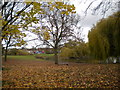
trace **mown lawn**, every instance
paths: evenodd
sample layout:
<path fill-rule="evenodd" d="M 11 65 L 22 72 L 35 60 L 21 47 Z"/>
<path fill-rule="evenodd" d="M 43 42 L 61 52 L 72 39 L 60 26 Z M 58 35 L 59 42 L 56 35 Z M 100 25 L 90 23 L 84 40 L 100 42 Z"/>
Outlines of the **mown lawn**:
<path fill-rule="evenodd" d="M 41 60 L 31 60 L 32 58 L 35 59 L 31 56 L 32 57 L 28 57 L 18 56 L 14 57 L 10 56 L 11 60 L 8 60 L 8 62 L 3 62 L 3 65 L 5 69 L 4 68 L 2 78 L 3 84 L 3 88 L 116 88 L 114 89 L 119 88 L 119 76 L 120 78 L 119 69 L 119 64 L 93 64 L 77 63 L 69 62 L 68 65 L 55 65 L 53 61 Z M 21 57 L 26 60 L 19 60 L 20 57 Z M 12 58 L 16 58 L 17 59 L 12 59 Z M 29 62 L 28 60 L 29 58 Z"/>
<path fill-rule="evenodd" d="M 36 55 L 43 56 L 54 56 L 54 54 L 38 54 Z"/>
<path fill-rule="evenodd" d="M 35 60 L 37 59 L 33 56 L 35 55 L 28 55 L 26 56 L 8 56 L 8 61 L 9 59 L 16 60 Z"/>
<path fill-rule="evenodd" d="M 43 59 L 39 59 L 35 58 L 35 56 L 39 56 L 48 57 L 55 55 L 53 54 L 35 54 L 33 55 L 18 55 L 20 56 L 16 55 L 18 56 L 13 55 L 15 56 L 9 55 L 7 56 L 9 60 L 10 59 L 11 61 L 11 59 L 14 60 L 41 60 Z"/>
<path fill-rule="evenodd" d="M 15 60 L 45 60 L 54 61 L 54 54 L 36 54 L 32 55 L 18 55 L 20 56 L 16 55 L 17 56 L 8 55 L 8 59 L 12 60 L 10 59 Z M 62 59 L 59 55 L 59 61 L 62 62 L 73 62 L 77 63 L 75 62 L 80 63 L 99 63 L 99 61 L 94 59 L 80 60 L 82 59 L 76 60 L 78 59 Z M 39 57 L 43 57 L 41 58 L 39 58 Z M 38 57 L 37 59 L 36 57 L 37 57 Z"/>

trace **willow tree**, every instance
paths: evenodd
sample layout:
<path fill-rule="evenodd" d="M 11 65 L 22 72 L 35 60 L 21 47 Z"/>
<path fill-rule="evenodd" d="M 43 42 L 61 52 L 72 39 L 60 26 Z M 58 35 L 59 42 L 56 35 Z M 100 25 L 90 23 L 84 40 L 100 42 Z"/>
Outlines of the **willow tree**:
<path fill-rule="evenodd" d="M 106 39 L 107 38 L 99 34 L 101 32 L 99 32 L 97 28 L 97 31 L 94 27 L 94 30 L 93 28 L 91 32 L 89 32 L 89 37 L 88 35 L 89 39 L 89 45 L 91 53 L 91 55 L 98 59 L 103 59 L 107 57 L 108 55 L 109 45 Z"/>
<path fill-rule="evenodd" d="M 76 28 L 79 20 L 76 14 L 74 5 L 64 4 L 66 3 L 60 2 L 53 2 L 51 3 L 42 3 L 42 8 L 44 9 L 44 13 L 43 14 L 39 14 L 36 16 L 40 19 L 39 24 L 39 26 L 37 26 L 33 29 L 31 31 L 37 35 L 38 35 L 39 39 L 43 41 L 45 44 L 50 46 L 54 49 L 55 59 L 55 64 L 58 64 L 58 52 L 59 52 L 58 50 L 62 42 L 65 42 L 68 38 L 72 37 L 74 29 Z"/>
<path fill-rule="evenodd" d="M 104 59 L 111 56 L 120 56 L 120 41 L 119 43 L 120 39 L 120 19 L 119 15 L 120 17 L 120 12 L 116 12 L 116 13 L 112 15 L 105 19 L 103 19 L 97 23 L 97 25 L 90 31 L 88 36 L 89 38 L 89 45 L 92 55 L 96 57 L 96 58 L 103 59 Z"/>

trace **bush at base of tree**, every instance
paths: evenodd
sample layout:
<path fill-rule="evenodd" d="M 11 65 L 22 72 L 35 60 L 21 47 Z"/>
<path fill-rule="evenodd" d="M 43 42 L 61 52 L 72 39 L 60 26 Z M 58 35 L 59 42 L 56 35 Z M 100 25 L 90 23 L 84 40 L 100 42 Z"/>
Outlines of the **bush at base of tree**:
<path fill-rule="evenodd" d="M 65 44 L 63 48 L 61 50 L 60 57 L 63 59 L 84 59 L 89 57 L 89 49 L 87 43 L 75 41 L 71 41 L 71 39 L 69 42 Z"/>
<path fill-rule="evenodd" d="M 75 57 L 74 54 L 75 56 L 74 51 L 74 49 L 71 49 L 67 47 L 63 47 L 61 50 L 60 57 L 63 57 L 65 59 L 69 59 L 71 57 Z"/>

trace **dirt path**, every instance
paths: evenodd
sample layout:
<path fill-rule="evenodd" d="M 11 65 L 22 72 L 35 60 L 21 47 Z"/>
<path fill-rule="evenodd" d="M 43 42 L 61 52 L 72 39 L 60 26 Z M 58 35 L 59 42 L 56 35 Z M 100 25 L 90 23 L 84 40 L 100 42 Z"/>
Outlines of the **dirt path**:
<path fill-rule="evenodd" d="M 118 64 L 87 64 L 75 63 L 71 63 L 68 65 L 55 65 L 54 62 L 44 61 L 34 61 L 12 60 L 7 61 L 9 62 L 3 63 L 4 67 L 3 72 L 3 88 L 118 88 L 118 81 L 120 74 L 118 74 Z"/>

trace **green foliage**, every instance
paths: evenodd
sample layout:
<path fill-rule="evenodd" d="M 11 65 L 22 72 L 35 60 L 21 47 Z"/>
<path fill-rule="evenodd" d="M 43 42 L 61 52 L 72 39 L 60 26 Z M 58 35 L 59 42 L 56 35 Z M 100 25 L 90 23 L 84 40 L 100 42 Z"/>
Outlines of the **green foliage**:
<path fill-rule="evenodd" d="M 92 29 L 89 33 L 88 38 L 89 36 L 89 45 L 91 53 L 91 55 L 98 59 L 104 59 L 110 56 L 120 56 L 120 25 L 119 27 L 120 23 L 120 12 L 118 12 L 114 14 L 113 15 L 108 17 L 109 18 L 103 19 L 99 22 L 98 22 L 96 26 L 92 28 Z"/>
<path fill-rule="evenodd" d="M 31 55 L 26 51 L 22 50 L 18 50 L 18 55 Z"/>
<path fill-rule="evenodd" d="M 30 55 L 27 51 L 23 50 L 15 49 L 11 49 L 8 51 L 8 55 Z"/>
<path fill-rule="evenodd" d="M 8 55 L 17 55 L 18 50 L 16 49 L 11 49 L 8 51 Z"/>
<path fill-rule="evenodd" d="M 66 58 L 83 58 L 89 55 L 89 49 L 87 43 L 75 41 L 71 41 L 71 40 L 67 43 L 65 43 L 65 45 L 61 50 L 60 56 Z"/>
<path fill-rule="evenodd" d="M 36 54 L 39 56 L 53 56 L 55 54 Z"/>
<path fill-rule="evenodd" d="M 28 10 L 28 6 L 30 10 L 30 6 L 32 5 L 32 2 L 28 3 L 25 4 L 24 2 L 18 3 L 20 2 L 8 2 L 4 3 L 1 9 L 2 17 L 4 19 L 0 20 L 1 22 L 2 20 L 2 34 L 0 38 L 2 38 L 1 41 L 2 39 L 2 44 L 4 43 L 3 47 L 5 47 L 5 61 L 7 61 L 7 51 L 8 47 L 13 46 L 19 46 L 19 47 L 25 44 L 26 44 L 24 40 L 22 39 L 27 36 L 26 35 L 26 34 L 22 32 L 23 30 L 28 29 L 28 25 L 32 23 L 33 22 L 35 23 L 39 20 L 35 18 L 37 17 L 34 17 L 35 14 L 37 14 L 32 12 L 31 14 L 27 13 L 29 12 Z M 20 28 L 24 28 L 21 32 Z M 33 3 L 33 8 L 35 5 L 35 3 Z M 17 8 L 16 10 L 16 7 L 20 7 L 22 8 Z"/>
<path fill-rule="evenodd" d="M 88 56 L 89 52 L 89 47 L 88 49 L 87 43 L 82 42 L 78 44 L 75 48 L 75 50 L 77 57 L 81 57 Z"/>
<path fill-rule="evenodd" d="M 61 50 L 60 56 L 66 58 L 66 59 L 70 57 L 72 57 L 76 54 L 74 54 L 74 49 L 66 48 L 68 47 L 63 47 Z"/>
<path fill-rule="evenodd" d="M 95 29 L 94 31 L 89 33 L 89 44 L 90 50 L 92 55 L 95 56 L 96 59 L 97 57 L 101 59 L 106 58 L 108 55 L 109 45 L 105 37 L 100 35 L 99 34 Z"/>
<path fill-rule="evenodd" d="M 54 54 L 38 54 L 34 56 L 36 57 L 35 58 L 39 59 L 52 60 L 53 60 L 53 58 Z"/>
<path fill-rule="evenodd" d="M 68 31 L 63 29 L 65 28 L 63 26 L 68 23 L 70 24 L 70 23 L 72 20 L 72 18 L 70 22 L 68 20 L 68 22 L 65 22 L 65 21 L 65 17 L 69 17 L 66 19 L 66 21 L 71 17 L 70 16 L 75 15 L 73 14 L 77 12 L 75 12 L 75 7 L 74 5 L 70 5 L 63 2 L 51 2 L 41 3 L 35 2 L 31 5 L 33 5 L 32 10 L 31 8 L 30 12 L 24 12 L 27 13 L 27 18 L 23 17 L 26 19 L 23 19 L 27 22 L 31 22 L 31 17 L 32 19 L 34 16 L 35 20 L 32 20 L 32 22 L 36 23 L 34 24 L 38 23 L 38 21 L 42 23 L 44 24 L 42 25 L 46 24 L 46 20 L 48 24 L 51 24 L 47 26 L 50 28 L 43 27 L 45 26 L 37 27 L 35 29 L 31 29 L 31 32 L 36 33 L 34 34 L 39 35 L 43 38 L 41 39 L 48 40 L 52 39 L 54 38 L 55 40 L 55 36 L 56 36 L 57 36 L 57 42 L 59 41 L 58 39 L 64 36 L 65 35 L 60 35 L 64 33 L 61 32 L 66 32 Z M 35 13 L 36 14 L 37 14 L 41 16 L 41 19 L 39 16 L 39 19 L 37 18 L 36 17 Z M 56 28 L 57 30 L 54 31 L 53 28 L 53 26 L 55 30 Z M 24 22 L 23 24 L 20 25 L 23 26 Z M 72 23 L 71 26 L 73 25 Z M 30 25 L 29 23 L 28 25 Z M 53 35 L 51 35 L 52 33 Z M 53 38 L 52 36 L 53 36 L 54 36 Z M 32 24 L 31 25 L 32 27 Z M 49 27 L 50 26 L 52 27 Z M 59 28 L 59 31 L 58 29 Z"/>
<path fill-rule="evenodd" d="M 48 54 L 53 54 L 55 52 L 52 50 L 45 50 L 45 53 Z"/>
<path fill-rule="evenodd" d="M 8 25 L 4 28 L 6 29 L 2 31 L 2 40 L 4 41 L 5 45 L 4 47 L 7 48 L 13 46 L 18 46 L 19 47 L 26 44 L 26 42 L 22 39 L 27 36 L 26 35 L 26 34 L 20 31 L 19 28 L 20 28 L 19 25 Z M 3 20 L 3 25 L 6 21 Z"/>
<path fill-rule="evenodd" d="M 28 16 L 31 15 L 34 17 L 36 17 L 37 20 L 36 21 L 35 19 L 36 23 L 34 21 L 35 25 L 38 21 L 37 21 L 39 18 L 39 23 L 41 23 L 40 26 L 37 27 L 37 25 L 33 27 L 32 27 L 32 24 L 31 26 L 32 28 L 30 30 L 32 32 L 38 36 L 40 40 L 44 42 L 44 44 L 45 44 L 52 47 L 54 49 L 55 59 L 56 57 L 55 62 L 55 64 L 58 64 L 58 58 L 57 53 L 58 55 L 58 50 L 61 44 L 60 42 L 61 42 L 69 37 L 73 35 L 74 28 L 76 28 L 78 23 L 78 18 L 75 17 L 77 17 L 75 10 L 75 6 L 64 2 L 48 2 L 40 3 L 42 4 L 35 2 L 37 3 L 33 3 L 33 7 L 32 8 L 28 14 L 27 18 L 31 19 L 32 18 Z M 29 23 L 29 20 L 28 21 Z"/>

